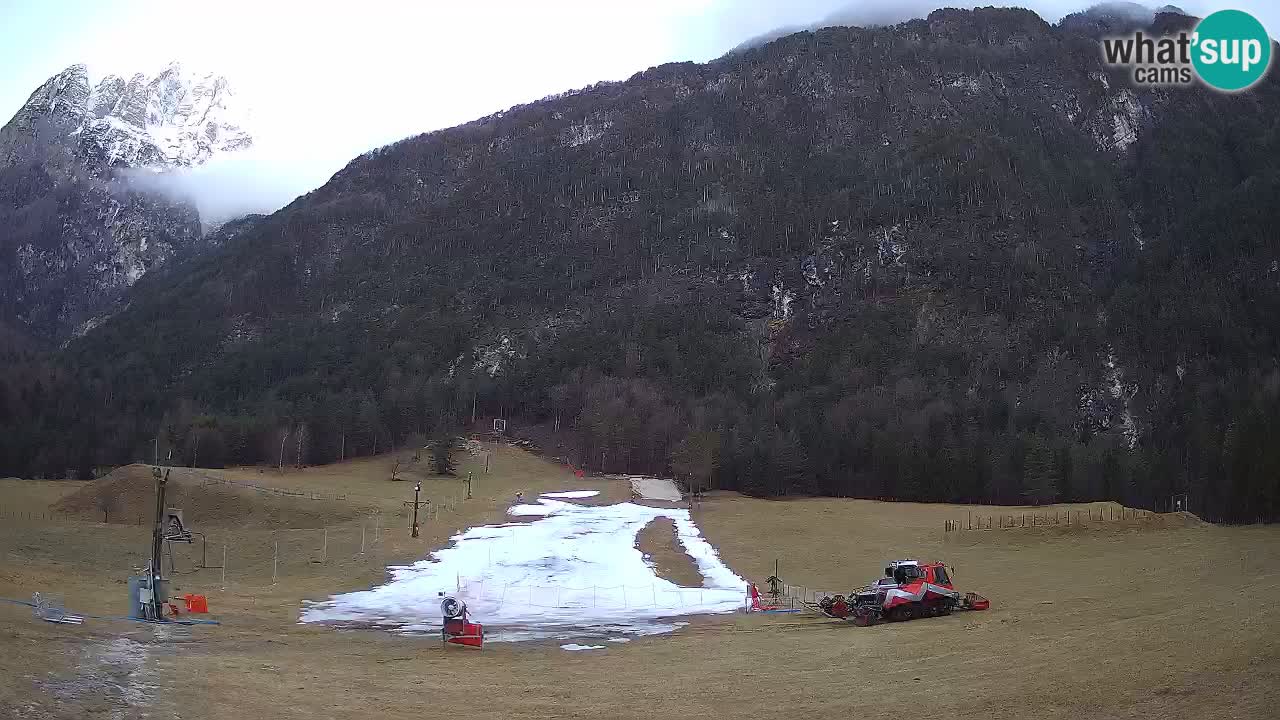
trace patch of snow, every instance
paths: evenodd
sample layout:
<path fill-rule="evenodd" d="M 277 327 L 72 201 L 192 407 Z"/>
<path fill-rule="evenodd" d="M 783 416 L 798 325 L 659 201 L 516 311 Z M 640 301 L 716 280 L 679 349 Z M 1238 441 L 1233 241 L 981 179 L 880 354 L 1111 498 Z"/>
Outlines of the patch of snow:
<path fill-rule="evenodd" d="M 630 477 L 631 490 L 634 494 L 644 499 L 675 502 L 679 502 L 682 498 L 681 494 L 673 480 L 640 476 Z"/>
<path fill-rule="evenodd" d="M 772 288 L 772 297 L 774 305 L 773 312 L 773 317 L 775 320 L 786 321 L 791 317 L 792 313 L 791 305 L 795 298 L 795 294 L 791 290 L 786 288 L 781 283 L 775 283 Z"/>
<path fill-rule="evenodd" d="M 491 377 L 496 376 L 503 364 L 516 356 L 516 349 L 510 337 L 502 336 L 498 341 L 486 346 L 476 346 L 475 351 L 477 359 L 472 368 L 477 370 L 482 369 Z"/>
<path fill-rule="evenodd" d="M 628 643 L 632 640 L 630 638 L 620 637 L 616 637 L 607 639 L 606 642 L 613 643 Z"/>
<path fill-rule="evenodd" d="M 890 227 L 884 227 L 879 230 L 878 237 L 872 238 L 876 241 L 879 264 L 883 267 L 891 266 L 905 266 L 903 259 L 908 250 L 904 240 L 904 234 L 899 225 L 896 224 Z"/>
<path fill-rule="evenodd" d="M 706 91 L 721 93 L 727 86 L 732 77 L 729 73 L 722 73 L 714 79 L 708 82 L 705 87 Z"/>
<path fill-rule="evenodd" d="M 582 645 L 575 643 L 568 643 L 560 646 L 561 650 L 572 651 L 579 651 L 592 650 L 605 649 L 605 646 L 601 645 Z"/>
<path fill-rule="evenodd" d="M 198 166 L 219 155 L 248 148 L 254 142 L 244 128 L 251 124 L 251 113 L 236 98 L 226 79 L 211 73 L 192 72 L 172 62 L 152 78 L 140 73 L 127 82 L 119 76 L 108 75 L 92 89 L 85 101 L 84 123 L 73 132 L 89 138 L 101 148 L 107 164 L 156 169 Z"/>
<path fill-rule="evenodd" d="M 1131 407 L 1131 401 L 1136 393 L 1136 388 L 1126 386 L 1123 382 L 1123 369 L 1117 364 L 1115 355 L 1113 351 L 1109 351 L 1106 362 L 1108 390 L 1114 399 L 1122 400 L 1123 404 L 1120 427 L 1122 433 L 1126 439 L 1126 444 L 1129 450 L 1135 450 L 1139 435 Z"/>
<path fill-rule="evenodd" d="M 37 267 L 37 263 L 40 258 L 40 253 L 36 250 L 32 244 L 28 243 L 18 247 L 16 251 L 16 255 L 20 271 L 24 276 L 28 276 L 34 273 Z"/>
<path fill-rule="evenodd" d="M 540 504 L 536 505 L 530 504 L 519 504 L 508 508 L 507 514 L 514 516 L 545 516 L 550 515 L 554 509 L 551 505 Z"/>
<path fill-rule="evenodd" d="M 973 94 L 981 90 L 982 84 L 978 79 L 962 74 L 948 84 L 950 87 L 964 90 L 966 94 Z"/>
<path fill-rule="evenodd" d="M 1142 121 L 1147 114 L 1138 97 L 1133 91 L 1126 88 L 1117 93 L 1095 116 L 1095 122 L 1091 123 L 1095 140 L 1101 149 L 1124 152 L 1137 140 Z"/>
<path fill-rule="evenodd" d="M 574 499 L 581 498 L 593 497 L 600 494 L 600 491 L 594 490 L 578 490 L 574 491 L 555 492 L 545 493 L 541 493 L 539 497 L 552 498 Z"/>
<path fill-rule="evenodd" d="M 468 604 L 472 619 L 485 625 L 487 635 L 495 640 L 606 638 L 672 632 L 678 625 L 665 619 L 683 615 L 736 612 L 742 605 L 746 583 L 721 561 L 715 549 L 702 536 L 687 510 L 654 508 L 628 503 L 605 506 L 586 506 L 542 498 L 547 514 L 534 522 L 474 527 L 452 537 L 450 545 L 407 567 L 389 567 L 390 581 L 370 590 L 341 594 L 304 606 L 299 622 L 331 624 L 344 627 L 379 627 L 407 634 L 434 633 L 440 630 L 439 593 L 452 594 Z M 658 576 L 636 547 L 637 533 L 653 520 L 664 517 L 673 520 L 678 540 L 704 577 L 702 587 L 682 587 Z"/>
<path fill-rule="evenodd" d="M 94 329 L 111 317 L 111 315 L 104 315 L 90 318 L 86 320 L 76 327 L 72 332 L 72 337 L 81 337 Z"/>
<path fill-rule="evenodd" d="M 562 135 L 563 140 L 568 147 L 577 147 L 601 138 L 613 124 L 612 120 L 605 116 L 594 116 L 580 123 L 572 124 Z"/>

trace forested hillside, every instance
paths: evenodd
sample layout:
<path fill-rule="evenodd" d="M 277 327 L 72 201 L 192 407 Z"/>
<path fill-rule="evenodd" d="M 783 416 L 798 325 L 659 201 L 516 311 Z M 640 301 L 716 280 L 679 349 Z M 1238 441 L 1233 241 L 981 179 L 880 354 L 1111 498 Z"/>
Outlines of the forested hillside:
<path fill-rule="evenodd" d="M 1274 77 L 1237 96 L 1195 88 L 1136 90 L 1101 66 L 1096 23 L 1049 25 L 1027 10 L 946 10 L 888 29 L 831 28 L 792 35 L 709 63 L 668 65 L 402 142 L 358 157 L 324 186 L 274 214 L 230 227 L 217 250 L 145 275 L 129 292 L 126 309 L 57 353 L 10 352 L 0 388 L 0 474 L 54 475 L 151 457 L 154 437 L 182 463 L 328 462 L 459 431 L 476 418 L 500 417 L 566 443 L 573 461 L 595 470 L 677 473 L 757 495 L 820 494 L 1009 503 L 1105 498 L 1156 508 L 1180 491 L 1207 518 L 1247 521 L 1280 518 L 1280 379 L 1275 317 L 1280 317 L 1280 97 Z M 1158 15 L 1156 32 L 1192 23 L 1189 17 Z"/>

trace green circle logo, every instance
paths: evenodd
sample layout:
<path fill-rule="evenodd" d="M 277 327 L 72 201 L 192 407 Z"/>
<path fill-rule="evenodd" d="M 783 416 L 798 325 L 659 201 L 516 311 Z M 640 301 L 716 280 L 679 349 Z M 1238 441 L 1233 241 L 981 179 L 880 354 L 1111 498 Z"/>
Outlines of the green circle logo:
<path fill-rule="evenodd" d="M 1269 68 L 1272 53 L 1271 40 L 1263 25 L 1250 14 L 1237 10 L 1222 10 L 1205 17 L 1196 28 L 1193 41 L 1192 62 L 1201 80 L 1215 89 L 1232 92 L 1246 89 L 1260 80 Z"/>

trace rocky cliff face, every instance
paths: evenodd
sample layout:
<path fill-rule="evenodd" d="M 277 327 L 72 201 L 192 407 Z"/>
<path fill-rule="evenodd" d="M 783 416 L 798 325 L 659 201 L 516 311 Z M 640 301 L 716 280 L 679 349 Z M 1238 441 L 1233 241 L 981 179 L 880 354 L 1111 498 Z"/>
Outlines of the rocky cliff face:
<path fill-rule="evenodd" d="M 162 174 L 201 165 L 221 154 L 249 148 L 253 140 L 243 126 L 246 119 L 224 77 L 189 73 L 174 62 L 153 77 L 138 73 L 128 80 L 112 75 L 92 86 L 85 65 L 73 65 L 40 86 L 0 132 L 0 296 L 0 311 L 10 324 L 38 337 L 56 341 L 93 325 L 139 277 L 184 249 L 198 249 L 203 243 L 199 216 L 192 204 L 146 191 L 156 185 L 134 173 Z"/>

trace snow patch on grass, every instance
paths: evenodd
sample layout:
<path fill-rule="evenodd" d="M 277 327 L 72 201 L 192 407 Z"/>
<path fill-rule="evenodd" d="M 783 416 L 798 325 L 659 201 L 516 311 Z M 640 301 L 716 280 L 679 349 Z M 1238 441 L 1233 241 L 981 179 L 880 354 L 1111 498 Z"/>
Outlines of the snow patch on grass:
<path fill-rule="evenodd" d="M 509 513 L 542 516 L 532 522 L 482 526 L 454 535 L 449 546 L 410 566 L 389 568 L 390 582 L 370 590 L 341 594 L 304 606 L 300 621 L 351 627 L 379 627 L 410 634 L 438 632 L 441 626 L 439 593 L 451 594 L 467 603 L 473 620 L 484 624 L 489 640 L 609 638 L 667 633 L 680 625 L 669 620 L 677 616 L 734 612 L 742 606 L 746 583 L 722 562 L 715 549 L 704 539 L 686 509 L 654 508 L 628 503 L 603 506 L 585 506 L 543 497 L 537 505 L 514 506 Z M 647 524 L 659 516 L 673 520 L 678 540 L 704 577 L 701 587 L 683 587 L 657 576 L 635 546 L 638 532 Z"/>

